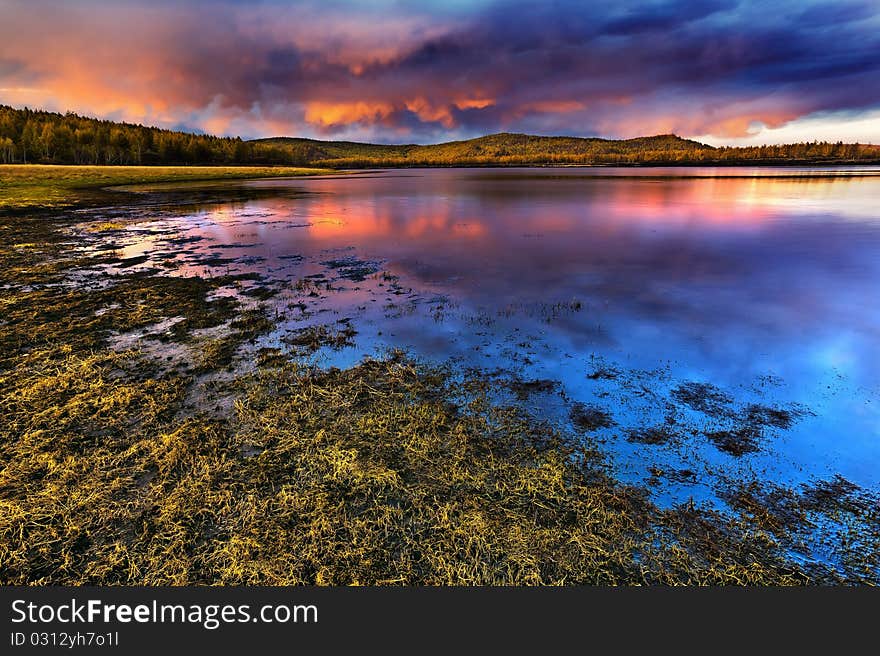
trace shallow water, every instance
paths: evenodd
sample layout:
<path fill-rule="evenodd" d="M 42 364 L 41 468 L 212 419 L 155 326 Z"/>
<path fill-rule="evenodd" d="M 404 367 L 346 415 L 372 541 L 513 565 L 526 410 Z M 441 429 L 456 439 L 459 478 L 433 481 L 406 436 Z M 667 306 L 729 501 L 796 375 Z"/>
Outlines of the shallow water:
<path fill-rule="evenodd" d="M 439 169 L 359 173 L 341 177 L 230 183 L 240 197 L 176 210 L 158 209 L 113 238 L 125 261 L 125 272 L 156 267 L 176 275 L 261 274 L 249 302 L 269 307 L 280 320 L 278 329 L 259 343 L 295 353 L 285 339 L 307 325 L 354 326 L 353 346 L 323 349 L 314 356 L 323 365 L 346 366 L 386 348 L 405 348 L 417 356 L 517 376 L 520 400 L 550 419 L 566 423 L 571 402 L 582 402 L 610 413 L 614 425 L 596 430 L 620 476 L 644 481 L 656 466 L 668 473 L 655 487 L 658 498 L 705 498 L 717 480 L 742 476 L 793 483 L 837 473 L 860 485 L 880 487 L 880 243 L 880 168 L 841 169 L 773 168 L 677 169 Z M 731 455 L 708 436 L 735 430 L 755 408 L 785 412 L 786 421 L 760 423 L 753 452 Z M 663 426 L 678 437 L 660 444 L 644 444 L 628 431 Z M 686 383 L 708 383 L 709 406 L 685 397 Z"/>

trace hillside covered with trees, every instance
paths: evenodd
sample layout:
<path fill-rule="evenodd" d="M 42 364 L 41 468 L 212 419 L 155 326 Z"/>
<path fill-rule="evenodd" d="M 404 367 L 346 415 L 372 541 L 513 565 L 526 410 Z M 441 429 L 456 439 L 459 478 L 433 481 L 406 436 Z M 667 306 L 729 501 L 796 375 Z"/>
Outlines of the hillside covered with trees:
<path fill-rule="evenodd" d="M 249 142 L 286 150 L 291 153 L 291 163 L 332 168 L 419 166 L 494 166 L 576 164 L 634 165 L 639 164 L 700 164 L 775 163 L 865 161 L 880 161 L 880 146 L 821 142 L 740 148 L 728 147 L 717 148 L 673 135 L 662 135 L 621 140 L 595 138 L 547 137 L 520 134 L 500 133 L 474 139 L 430 145 L 380 145 L 349 142 L 332 142 L 298 138 L 273 138 Z"/>
<path fill-rule="evenodd" d="M 272 164 L 290 163 L 287 150 L 277 148 L 269 144 L 245 141 L 239 138 L 219 137 L 189 133 L 83 117 L 69 112 L 65 114 L 14 108 L 0 105 L 0 163 L 29 163 L 114 165 L 185 164 Z"/>
<path fill-rule="evenodd" d="M 669 134 L 623 140 L 565 137 L 547 137 L 505 133 L 432 145 L 387 145 L 284 137 L 246 141 L 240 138 L 209 136 L 89 118 L 70 113 L 63 114 L 0 106 L 0 163 L 99 164 L 103 165 L 164 164 L 266 165 L 271 164 L 341 168 L 414 166 L 481 166 L 573 164 L 709 164 L 880 161 L 880 146 L 874 145 L 816 142 L 743 148 L 710 146 Z"/>

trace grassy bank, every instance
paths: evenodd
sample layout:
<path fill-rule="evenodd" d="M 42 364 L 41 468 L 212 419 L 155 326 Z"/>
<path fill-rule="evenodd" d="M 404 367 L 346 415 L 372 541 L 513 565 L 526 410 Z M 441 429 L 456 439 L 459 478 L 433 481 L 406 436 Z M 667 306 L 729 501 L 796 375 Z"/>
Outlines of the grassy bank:
<path fill-rule="evenodd" d="M 263 357 L 248 371 L 229 368 L 236 352 L 275 324 L 268 305 L 244 309 L 233 295 L 213 296 L 213 291 L 236 288 L 237 276 L 180 278 L 151 272 L 102 276 L 93 284 L 71 283 L 71 277 L 113 260 L 110 249 L 83 255 L 77 239 L 108 245 L 117 226 L 71 233 L 76 217 L 59 212 L 0 214 L 0 584 L 789 584 L 878 582 L 880 568 L 880 511 L 875 498 L 836 479 L 797 489 L 731 486 L 729 512 L 687 504 L 665 509 L 652 503 L 646 490 L 615 481 L 589 432 L 570 432 L 495 399 L 490 381 L 477 371 L 454 383 L 445 366 L 419 363 L 398 352 L 341 371 L 314 369 L 295 357 Z M 805 532 L 832 520 L 844 529 L 827 533 L 828 548 L 841 564 L 836 570 L 798 557 Z M 114 335 L 149 329 L 168 318 L 179 318 L 172 330 L 139 340 L 135 348 L 114 346 Z"/>
<path fill-rule="evenodd" d="M 319 174 L 329 172 L 323 169 L 278 166 L 234 167 L 178 166 L 78 166 L 20 165 L 0 165 L 0 211 L 31 209 L 61 208 L 85 202 L 95 197 L 95 192 L 107 186 L 170 182 L 206 181 L 299 176 Z"/>

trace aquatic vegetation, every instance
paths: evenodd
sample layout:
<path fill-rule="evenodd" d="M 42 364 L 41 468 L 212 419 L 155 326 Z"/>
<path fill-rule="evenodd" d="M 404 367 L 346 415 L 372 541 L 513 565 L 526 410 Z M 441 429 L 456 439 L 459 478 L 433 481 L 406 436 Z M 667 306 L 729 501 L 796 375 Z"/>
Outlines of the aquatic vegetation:
<path fill-rule="evenodd" d="M 603 428 L 607 428 L 615 424 L 609 413 L 602 409 L 594 406 L 588 406 L 582 403 L 573 403 L 570 413 L 570 418 L 575 427 L 587 431 L 594 431 Z"/>
<path fill-rule="evenodd" d="M 380 270 L 380 264 L 376 262 L 372 262 L 360 260 L 354 257 L 348 257 L 344 258 L 325 261 L 320 263 L 336 271 L 337 275 L 341 278 L 357 282 L 363 282 L 367 277 L 372 276 Z"/>
<path fill-rule="evenodd" d="M 615 368 L 601 364 L 586 374 L 587 379 L 596 381 L 603 380 L 615 380 L 621 373 Z"/>
<path fill-rule="evenodd" d="M 559 386 L 558 381 L 546 379 L 522 380 L 515 379 L 506 383 L 520 400 L 526 400 L 531 394 L 551 393 L 557 390 Z"/>
<path fill-rule="evenodd" d="M 127 223 L 120 221 L 105 221 L 103 222 L 99 222 L 86 226 L 86 231 L 98 233 L 104 232 L 117 231 L 125 229 Z"/>
<path fill-rule="evenodd" d="M 342 320 L 334 324 L 323 324 L 310 326 L 296 330 L 284 337 L 284 342 L 295 348 L 296 352 L 301 355 L 309 355 L 324 347 L 338 349 L 353 345 L 353 338 L 357 335 L 357 331 L 348 321 Z"/>
<path fill-rule="evenodd" d="M 662 478 L 675 483 L 694 484 L 697 482 L 697 475 L 693 470 L 687 469 L 679 469 L 669 468 L 665 469 L 654 466 L 650 466 L 648 470 L 651 475 L 647 482 L 649 486 L 655 484 Z"/>
<path fill-rule="evenodd" d="M 795 421 L 809 413 L 806 409 L 795 406 L 789 408 L 773 407 L 753 403 L 740 408 L 735 407 L 734 398 L 729 394 L 708 383 L 700 382 L 686 382 L 673 389 L 670 396 L 676 402 L 682 404 L 712 420 L 714 427 L 702 431 L 706 438 L 721 451 L 736 457 L 759 452 L 764 441 L 771 436 L 773 429 L 789 430 Z M 648 443 L 659 443 L 664 441 L 659 433 L 636 432 L 642 437 L 631 435 L 630 440 Z"/>
<path fill-rule="evenodd" d="M 3 300 L 5 320 L 0 333 L 0 351 L 5 355 L 52 344 L 75 345 L 79 347 L 97 347 L 112 332 L 124 332 L 149 326 L 169 317 L 182 317 L 168 331 L 167 338 L 179 341 L 186 338 L 193 329 L 215 327 L 232 318 L 236 301 L 228 296 L 207 300 L 207 294 L 222 283 L 221 279 L 207 280 L 195 277 L 185 278 L 137 275 L 121 279 L 114 285 L 99 289 L 67 289 L 51 288 L 18 292 Z"/>
<path fill-rule="evenodd" d="M 368 361 L 348 370 L 322 370 L 291 364 L 236 379 L 234 414 L 224 422 L 198 411 L 183 414 L 187 378 L 145 370 L 134 353 L 84 356 L 71 355 L 47 372 L 38 358 L 2 378 L 4 424 L 0 454 L 0 559 L 5 583 L 317 584 L 807 583 L 814 575 L 787 561 L 775 538 L 739 525 L 740 520 L 703 508 L 662 510 L 649 503 L 641 491 L 609 480 L 596 453 L 512 407 L 496 406 L 479 394 L 463 404 L 449 403 L 448 372 L 416 364 L 400 356 Z"/>
<path fill-rule="evenodd" d="M 232 362 L 240 343 L 238 336 L 234 333 L 215 339 L 206 341 L 201 344 L 201 358 L 199 362 L 199 370 L 206 371 L 213 371 L 219 369 L 228 367 Z"/>
<path fill-rule="evenodd" d="M 258 336 L 268 333 L 275 328 L 275 322 L 268 318 L 262 310 L 258 309 L 240 311 L 233 320 L 229 323 L 228 328 L 221 337 L 201 342 L 199 346 L 201 356 L 197 369 L 202 372 L 208 372 L 230 367 L 239 348 L 246 343 L 253 344 Z"/>
<path fill-rule="evenodd" d="M 255 361 L 258 367 L 281 367 L 288 363 L 288 357 L 281 349 L 272 347 L 262 347 L 257 352 Z"/>
<path fill-rule="evenodd" d="M 680 436 L 674 429 L 669 426 L 662 425 L 628 430 L 627 432 L 627 440 L 631 442 L 652 445 L 659 445 L 678 440 Z"/>
<path fill-rule="evenodd" d="M 688 382 L 682 384 L 672 391 L 671 396 L 677 401 L 705 414 L 722 417 L 730 415 L 729 405 L 733 402 L 733 398 L 713 385 L 707 383 L 693 382 Z"/>
<path fill-rule="evenodd" d="M 804 545 L 817 541 L 824 550 L 836 555 L 842 564 L 841 569 L 850 571 L 871 580 L 880 570 L 880 496 L 862 489 L 838 475 L 825 480 L 817 480 L 792 488 L 770 483 L 735 485 L 722 491 L 722 495 L 731 507 L 749 517 L 750 521 L 780 540 L 790 543 L 796 552 L 805 553 Z"/>
<path fill-rule="evenodd" d="M 754 426 L 741 426 L 731 430 L 708 431 L 705 435 L 719 450 L 737 457 L 750 453 L 755 453 L 760 451 L 760 442 L 761 434 Z"/>

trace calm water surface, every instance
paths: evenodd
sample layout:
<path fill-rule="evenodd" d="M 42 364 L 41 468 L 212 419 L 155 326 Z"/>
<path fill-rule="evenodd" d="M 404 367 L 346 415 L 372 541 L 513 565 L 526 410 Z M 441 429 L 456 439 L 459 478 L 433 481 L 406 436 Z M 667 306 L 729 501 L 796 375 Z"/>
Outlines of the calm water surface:
<path fill-rule="evenodd" d="M 285 337 L 304 326 L 349 320 L 358 333 L 351 347 L 317 353 L 320 364 L 345 366 L 390 347 L 407 348 L 414 356 L 497 372 L 525 381 L 558 381 L 558 387 L 536 384 L 523 401 L 551 420 L 566 423 L 571 402 L 582 402 L 609 411 L 616 425 L 598 431 L 620 476 L 644 481 L 653 465 L 686 473 L 657 485 L 657 497 L 706 497 L 717 479 L 735 475 L 794 482 L 837 473 L 859 484 L 877 488 L 880 476 L 880 169 L 597 169 L 413 170 L 361 173 L 335 178 L 257 181 L 236 185 L 257 198 L 207 204 L 132 225 L 121 242 L 125 257 L 148 256 L 142 267 L 160 266 L 177 275 L 256 272 L 277 295 L 261 302 L 283 317 L 278 329 L 258 344 L 286 349 Z M 788 409 L 794 418 L 789 427 L 762 427 L 759 451 L 736 457 L 719 449 L 705 434 L 728 429 L 754 405 Z M 722 412 L 703 413 L 672 393 L 684 383 L 709 383 Z M 626 439 L 630 428 L 674 425 L 685 439 L 653 446 Z"/>

